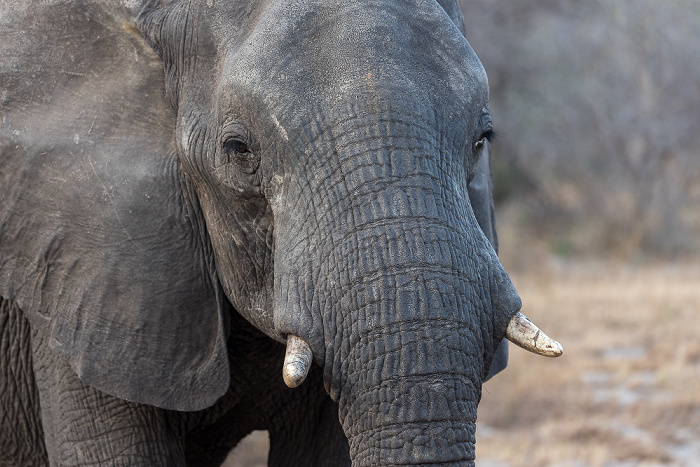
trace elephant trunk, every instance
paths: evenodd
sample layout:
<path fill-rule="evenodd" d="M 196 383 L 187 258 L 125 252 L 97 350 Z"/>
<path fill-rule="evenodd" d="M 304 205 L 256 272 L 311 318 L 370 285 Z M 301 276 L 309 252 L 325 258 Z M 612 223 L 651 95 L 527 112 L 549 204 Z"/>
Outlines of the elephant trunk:
<path fill-rule="evenodd" d="M 353 465 L 360 466 L 445 463 L 468 465 L 473 462 L 476 413 L 481 394 L 481 385 L 510 316 L 519 309 L 519 300 L 497 261 L 492 257 L 486 240 L 480 237 L 457 248 L 450 239 L 450 230 L 424 218 L 411 220 L 375 219 L 370 232 L 345 234 L 337 247 L 314 256 L 312 269 L 318 271 L 310 284 L 304 285 L 306 274 L 291 275 L 301 296 L 286 302 L 286 310 L 293 316 L 287 324 L 288 350 L 299 344 L 296 334 L 310 343 L 317 361 L 324 365 L 324 382 L 329 393 L 339 403 L 341 423 L 349 440 Z M 306 317 L 295 323 L 293 319 L 306 313 Z"/>
<path fill-rule="evenodd" d="M 316 177 L 303 183 L 285 183 L 289 192 L 277 200 L 294 200 L 294 205 L 275 205 L 275 327 L 280 336 L 297 336 L 309 345 L 316 362 L 324 366 L 324 383 L 331 397 L 339 402 L 341 423 L 349 440 L 354 466 L 448 463 L 465 466 L 473 462 L 476 412 L 484 379 L 509 320 L 520 308 L 519 298 L 490 245 L 479 228 L 469 204 L 464 171 L 448 166 L 435 139 L 427 138 L 408 125 L 398 129 L 390 121 L 383 132 L 369 132 L 362 140 L 362 129 L 353 128 L 352 135 L 363 142 L 353 152 L 333 154 L 328 166 L 306 167 Z M 332 139 L 335 148 L 349 146 Z M 403 135 L 401 143 L 389 137 Z M 312 148 L 315 154 L 327 148 Z"/>
<path fill-rule="evenodd" d="M 371 330 L 348 354 L 347 374 L 340 400 L 340 416 L 350 443 L 350 451 L 354 466 L 397 465 L 426 465 L 430 464 L 467 465 L 474 460 L 475 423 L 481 390 L 481 380 L 471 369 L 481 366 L 480 358 L 462 350 L 469 339 L 468 330 L 456 321 L 434 319 L 430 322 L 400 323 Z"/>
<path fill-rule="evenodd" d="M 377 268 L 361 268 L 369 273 L 338 284 L 339 301 L 336 306 L 342 316 L 332 342 L 326 346 L 326 383 L 330 394 L 340 402 L 340 417 L 349 440 L 354 466 L 447 463 L 466 465 L 474 460 L 475 422 L 482 384 L 509 314 L 517 311 L 520 302 L 512 289 L 506 290 L 507 300 L 497 298 L 504 285 L 494 273 L 494 263 L 488 258 L 486 242 L 465 240 L 462 245 L 449 240 L 451 229 L 437 226 L 435 221 L 410 219 L 397 225 L 380 228 L 387 243 L 376 241 L 364 245 L 369 251 L 363 253 Z"/>

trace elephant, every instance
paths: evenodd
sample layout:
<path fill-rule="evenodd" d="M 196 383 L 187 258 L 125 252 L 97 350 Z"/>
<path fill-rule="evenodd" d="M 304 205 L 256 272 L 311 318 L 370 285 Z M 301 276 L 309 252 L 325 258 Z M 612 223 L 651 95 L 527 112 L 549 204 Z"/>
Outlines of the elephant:
<path fill-rule="evenodd" d="M 0 465 L 220 465 L 234 445 L 253 429 L 270 430 L 269 465 L 473 465 L 476 413 L 484 380 L 505 365 L 504 338 L 540 355 L 559 356 L 562 348 L 520 313 L 521 300 L 496 254 L 488 149 L 493 132 L 485 70 L 464 37 L 464 19 L 457 0 L 11 0 L 0 3 L 0 379 Z"/>

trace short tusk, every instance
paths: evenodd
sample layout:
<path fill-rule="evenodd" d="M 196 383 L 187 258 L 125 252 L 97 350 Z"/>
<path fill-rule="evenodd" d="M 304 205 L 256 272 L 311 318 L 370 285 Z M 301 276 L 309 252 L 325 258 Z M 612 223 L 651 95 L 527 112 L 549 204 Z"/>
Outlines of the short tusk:
<path fill-rule="evenodd" d="M 284 381 L 289 388 L 294 388 L 300 385 L 305 379 L 309 371 L 313 355 L 311 349 L 307 343 L 299 337 L 291 334 L 287 338 L 287 344 L 285 357 L 283 367 L 283 377 Z"/>
<path fill-rule="evenodd" d="M 543 332 L 526 317 L 518 311 L 511 319 L 508 325 L 505 336 L 508 340 L 521 347 L 529 351 L 543 356 L 552 357 L 557 357 L 563 354 L 563 350 L 562 345 L 549 337 Z"/>

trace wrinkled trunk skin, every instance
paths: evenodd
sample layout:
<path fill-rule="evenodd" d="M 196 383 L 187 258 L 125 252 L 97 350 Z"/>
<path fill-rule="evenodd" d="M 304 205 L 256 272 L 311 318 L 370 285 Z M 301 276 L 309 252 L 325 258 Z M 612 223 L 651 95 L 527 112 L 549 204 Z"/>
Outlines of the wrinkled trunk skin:
<path fill-rule="evenodd" d="M 450 154 L 454 149 L 424 129 L 400 122 L 380 122 L 361 128 L 339 128 L 333 136 L 323 135 L 315 139 L 314 152 L 332 154 L 326 165 L 305 168 L 318 175 L 291 198 L 299 201 L 275 219 L 285 234 L 276 237 L 278 251 L 292 252 L 293 260 L 286 263 L 276 260 L 276 308 L 289 311 L 284 317 L 275 315 L 280 331 L 293 332 L 310 342 L 317 360 L 324 363 L 326 389 L 340 404 L 340 418 L 349 441 L 354 466 L 448 463 L 471 466 L 474 458 L 475 424 L 482 383 L 510 316 L 520 308 L 518 296 L 475 219 L 467 197 L 465 172 Z M 313 213 L 301 212 L 305 206 L 313 206 Z"/>
<path fill-rule="evenodd" d="M 341 419 L 350 443 L 351 455 L 356 465 L 387 465 L 444 462 L 466 462 L 474 459 L 474 423 L 487 359 L 493 350 L 482 351 L 482 347 L 494 345 L 488 335 L 493 333 L 488 313 L 480 300 L 489 297 L 480 297 L 469 279 L 478 281 L 485 272 L 471 275 L 467 253 L 451 246 L 450 231 L 441 227 L 437 219 L 409 219 L 401 221 L 381 219 L 374 220 L 373 237 L 360 243 L 359 254 L 369 265 L 359 268 L 369 273 L 339 285 L 341 324 L 330 347 L 334 349 L 333 366 L 327 375 L 332 395 L 339 397 Z"/>
<path fill-rule="evenodd" d="M 465 463 L 474 459 L 474 437 L 477 406 L 480 396 L 480 383 L 469 370 L 481 367 L 480 355 L 472 355 L 462 350 L 469 339 L 468 332 L 460 332 L 461 324 L 458 320 L 436 317 L 430 320 L 381 326 L 371 329 L 364 343 L 350 351 L 347 357 L 347 379 L 344 383 L 340 409 L 354 464 L 358 466 L 445 463 L 443 462 Z"/>

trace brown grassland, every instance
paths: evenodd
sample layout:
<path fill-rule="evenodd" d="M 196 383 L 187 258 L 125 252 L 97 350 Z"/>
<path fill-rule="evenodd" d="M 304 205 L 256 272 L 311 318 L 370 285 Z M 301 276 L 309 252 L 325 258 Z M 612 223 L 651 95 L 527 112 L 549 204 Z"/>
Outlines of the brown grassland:
<path fill-rule="evenodd" d="M 536 357 L 511 346 L 509 366 L 505 372 L 484 385 L 477 432 L 477 466 L 616 466 L 659 465 L 700 466 L 700 343 L 697 313 L 700 308 L 700 264 L 662 264 L 634 266 L 598 262 L 585 264 L 552 264 L 533 273 L 515 273 L 511 275 L 523 299 L 524 311 L 546 332 L 563 344 L 566 353 L 558 359 L 552 360 Z"/>
<path fill-rule="evenodd" d="M 560 466 L 622 467 L 635 466 L 700 466 L 700 345 L 698 315 L 700 307 L 700 264 L 671 263 L 634 265 L 604 262 L 568 262 L 545 260 L 526 271 L 516 265 L 509 267 L 506 254 L 505 264 L 523 300 L 523 311 L 546 332 L 563 344 L 566 353 L 558 359 L 547 359 L 530 354 L 511 345 L 509 366 L 506 371 L 484 385 L 477 431 L 477 467 Z M 230 455 L 228 466 L 265 466 L 267 443 L 266 433 L 255 433 Z"/>

